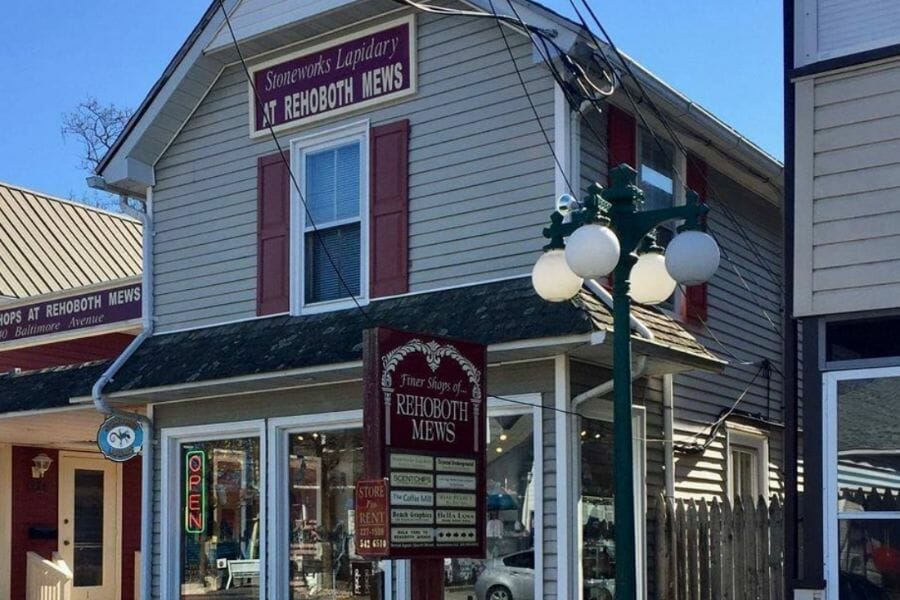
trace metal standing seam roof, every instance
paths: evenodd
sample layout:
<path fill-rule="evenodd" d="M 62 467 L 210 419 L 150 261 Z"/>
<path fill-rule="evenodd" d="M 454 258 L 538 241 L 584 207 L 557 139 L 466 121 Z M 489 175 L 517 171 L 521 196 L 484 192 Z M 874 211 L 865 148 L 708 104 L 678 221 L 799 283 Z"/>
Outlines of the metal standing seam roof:
<path fill-rule="evenodd" d="M 140 223 L 131 218 L 0 182 L 0 296 L 11 298 L 25 298 L 140 275 L 142 268 L 142 232 Z"/>

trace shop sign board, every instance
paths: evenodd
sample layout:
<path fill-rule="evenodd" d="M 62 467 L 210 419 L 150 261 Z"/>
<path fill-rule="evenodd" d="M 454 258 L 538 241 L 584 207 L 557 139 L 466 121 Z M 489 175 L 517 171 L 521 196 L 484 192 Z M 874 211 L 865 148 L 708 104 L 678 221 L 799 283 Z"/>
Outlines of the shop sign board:
<path fill-rule="evenodd" d="M 116 287 L 34 303 L 15 306 L 0 311 L 0 343 L 18 341 L 41 336 L 60 334 L 82 329 L 99 327 L 141 318 L 142 300 L 142 288 L 140 282 Z"/>
<path fill-rule="evenodd" d="M 139 454 L 143 446 L 143 428 L 137 420 L 116 415 L 112 415 L 106 418 L 98 430 L 97 442 L 102 454 L 108 459 L 117 462 L 126 462 Z"/>
<path fill-rule="evenodd" d="M 185 492 L 184 496 L 185 502 L 184 509 L 185 529 L 186 533 L 200 534 L 204 533 L 207 520 L 206 467 L 206 453 L 202 450 L 191 450 L 185 454 Z"/>
<path fill-rule="evenodd" d="M 388 481 L 389 537 L 389 558 L 484 558 L 485 547 L 486 486 L 485 482 L 486 384 L 486 349 L 483 345 L 380 327 L 366 332 L 364 344 L 366 448 L 367 474 Z"/>
<path fill-rule="evenodd" d="M 404 18 L 376 26 L 266 62 L 252 69 L 252 85 L 249 90 L 251 137 L 269 135 L 269 125 L 276 131 L 385 102 L 416 93 L 415 19 L 412 15 Z"/>
<path fill-rule="evenodd" d="M 374 558 L 387 556 L 389 547 L 388 538 L 389 521 L 388 510 L 389 495 L 388 486 L 384 479 L 358 481 L 356 487 L 356 498 L 354 515 L 355 545 L 358 554 L 368 558 Z"/>

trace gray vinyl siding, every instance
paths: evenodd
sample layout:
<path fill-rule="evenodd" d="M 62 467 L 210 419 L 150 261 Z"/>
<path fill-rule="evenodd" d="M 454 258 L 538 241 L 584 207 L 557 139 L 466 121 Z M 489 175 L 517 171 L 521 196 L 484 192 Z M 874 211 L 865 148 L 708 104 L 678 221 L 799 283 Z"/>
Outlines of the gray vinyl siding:
<path fill-rule="evenodd" d="M 818 78 L 814 85 L 814 109 L 812 194 L 811 265 L 811 290 L 813 315 L 895 307 L 900 289 L 900 171 L 900 59 L 889 63 L 857 69 L 841 74 Z"/>
<path fill-rule="evenodd" d="M 367 117 L 373 126 L 405 118 L 411 121 L 409 178 L 410 290 L 418 291 L 528 273 L 542 245 L 537 237 L 553 199 L 553 161 L 495 23 L 422 15 L 418 17 L 419 90 L 413 98 L 279 135 L 284 149 L 298 135 Z M 155 241 L 155 309 L 158 331 L 163 332 L 255 317 L 256 291 L 256 159 L 276 151 L 271 139 L 251 140 L 248 135 L 247 83 L 238 65 L 227 68 L 157 164 L 154 193 Z M 553 82 L 544 68 L 533 64 L 530 42 L 523 36 L 507 32 L 516 60 L 552 143 L 553 131 Z"/>
<path fill-rule="evenodd" d="M 879 46 L 886 46 L 899 41 L 896 25 L 900 20 L 900 4 L 893 0 L 816 0 L 817 8 L 817 16 L 812 22 L 817 24 L 817 43 L 820 56 L 833 56 L 847 54 Z"/>
<path fill-rule="evenodd" d="M 675 409 L 674 420 L 676 441 L 704 443 L 712 424 L 741 398 L 734 415 L 748 415 L 774 422 L 782 422 L 780 365 L 781 349 L 780 325 L 782 297 L 780 258 L 782 253 L 777 209 L 711 169 L 707 192 L 710 206 L 709 227 L 723 251 L 720 268 L 708 285 L 708 317 L 706 325 L 698 323 L 689 326 L 693 334 L 710 349 L 730 363 L 722 374 L 694 371 L 674 376 Z M 678 456 L 676 468 L 676 493 L 683 497 L 724 497 L 726 492 L 727 464 L 723 429 L 702 456 Z M 780 486 L 780 428 L 770 430 L 770 489 L 777 490 Z M 772 365 L 769 375 L 763 370 L 751 385 L 763 359 L 767 359 Z M 754 425 L 766 429 L 770 428 L 755 421 Z"/>

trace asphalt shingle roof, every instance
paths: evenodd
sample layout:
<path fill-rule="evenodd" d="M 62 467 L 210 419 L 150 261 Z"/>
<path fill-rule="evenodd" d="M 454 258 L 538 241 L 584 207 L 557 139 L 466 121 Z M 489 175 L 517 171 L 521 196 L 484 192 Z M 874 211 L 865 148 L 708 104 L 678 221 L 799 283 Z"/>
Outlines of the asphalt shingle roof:
<path fill-rule="evenodd" d="M 370 320 L 356 309 L 300 316 L 280 316 L 150 337 L 130 358 L 107 388 L 107 392 L 126 391 L 276 372 L 314 366 L 359 361 L 362 353 L 362 331 L 374 324 L 469 340 L 488 345 L 537 338 L 547 338 L 589 333 L 596 328 L 611 329 L 612 317 L 606 307 L 587 292 L 573 303 L 551 304 L 540 299 L 533 290 L 528 277 L 374 301 L 366 307 Z M 635 314 L 649 325 L 661 345 L 713 361 L 718 360 L 669 317 L 652 309 L 637 307 Z"/>
<path fill-rule="evenodd" d="M 89 396 L 93 385 L 108 365 L 108 360 L 20 373 L 9 372 L 0 375 L 0 414 L 4 413 L 41 410 L 69 406 L 70 398 L 78 396 Z"/>

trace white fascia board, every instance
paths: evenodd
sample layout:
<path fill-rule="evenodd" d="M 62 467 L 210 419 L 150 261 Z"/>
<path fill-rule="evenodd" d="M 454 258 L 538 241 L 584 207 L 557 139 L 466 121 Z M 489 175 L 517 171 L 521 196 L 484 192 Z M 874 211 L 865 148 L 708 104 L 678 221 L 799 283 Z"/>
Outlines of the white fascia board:
<path fill-rule="evenodd" d="M 166 108 L 170 100 L 192 70 L 199 66 L 198 72 L 215 73 L 217 77 L 222 65 L 218 60 L 205 55 L 203 50 L 224 20 L 221 11 L 217 11 L 181 59 L 130 130 L 127 131 L 127 136 L 99 173 L 111 185 L 136 192 L 135 197 L 143 197 L 145 188 L 155 185 L 153 165 L 134 158 L 135 151 L 142 144 L 149 129 Z M 224 0 L 227 5 L 232 4 L 238 0 Z"/>

